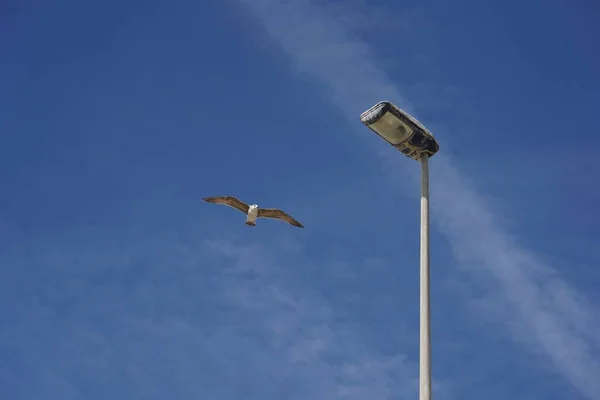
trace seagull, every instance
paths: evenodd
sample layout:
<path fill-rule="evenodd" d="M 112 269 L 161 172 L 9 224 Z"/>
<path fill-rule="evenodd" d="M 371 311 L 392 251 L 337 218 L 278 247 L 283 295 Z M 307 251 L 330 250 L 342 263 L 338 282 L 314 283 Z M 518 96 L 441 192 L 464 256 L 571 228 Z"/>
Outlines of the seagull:
<path fill-rule="evenodd" d="M 256 226 L 256 218 L 264 218 L 279 219 L 299 228 L 303 228 L 302 224 L 283 211 L 278 209 L 268 208 L 259 208 L 258 204 L 249 205 L 232 196 L 220 196 L 216 197 L 207 197 L 202 199 L 209 203 L 226 205 L 239 210 L 246 214 L 247 216 L 245 224 L 249 226 Z"/>

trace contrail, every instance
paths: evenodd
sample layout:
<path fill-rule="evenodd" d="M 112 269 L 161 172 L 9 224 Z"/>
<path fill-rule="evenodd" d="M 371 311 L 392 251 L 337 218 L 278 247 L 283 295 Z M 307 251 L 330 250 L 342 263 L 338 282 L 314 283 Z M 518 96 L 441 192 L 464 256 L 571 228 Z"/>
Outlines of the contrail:
<path fill-rule="evenodd" d="M 453 249 L 460 268 L 473 273 L 487 273 L 494 277 L 494 282 L 505 301 L 515 310 L 514 317 L 518 331 L 513 331 L 516 340 L 525 341 L 550 359 L 556 370 L 566 378 L 582 395 L 590 399 L 600 399 L 600 364 L 593 358 L 600 350 L 600 324 L 594 309 L 559 277 L 556 271 L 518 244 L 497 223 L 485 200 L 469 183 L 468 177 L 461 173 L 450 156 L 440 153 L 433 159 L 432 178 L 435 185 L 432 195 L 433 221 L 447 237 Z M 238 0 L 249 7 L 261 21 L 269 34 L 278 41 L 294 63 L 294 68 L 321 83 L 331 103 L 345 114 L 352 122 L 356 122 L 359 114 L 377 101 L 385 99 L 393 101 L 409 112 L 414 112 L 412 105 L 403 98 L 394 84 L 375 61 L 369 45 L 352 32 L 344 22 L 348 16 L 332 14 L 325 8 L 307 0 Z M 388 154 L 380 156 L 385 164 L 395 163 Z M 418 177 L 412 176 L 416 186 Z"/>

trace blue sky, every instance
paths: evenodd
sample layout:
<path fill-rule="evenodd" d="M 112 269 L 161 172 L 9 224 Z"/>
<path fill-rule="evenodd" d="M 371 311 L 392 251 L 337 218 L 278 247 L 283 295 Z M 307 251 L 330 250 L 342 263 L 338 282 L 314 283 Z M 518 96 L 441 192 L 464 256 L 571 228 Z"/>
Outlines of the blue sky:
<path fill-rule="evenodd" d="M 359 114 L 379 100 L 389 99 L 412 113 L 436 135 L 442 150 L 430 161 L 432 201 L 432 318 L 434 394 L 436 399 L 600 399 L 600 262 L 599 165 L 596 115 L 600 100 L 599 6 L 593 1 L 534 0 L 429 2 L 272 0 L 84 2 L 63 0 L 51 3 L 4 1 L 0 13 L 0 390 L 10 400 L 41 399 L 393 399 L 416 398 L 418 371 L 418 167 L 359 124 Z M 246 201 L 286 209 L 307 227 L 302 230 L 268 219 L 249 229 L 240 213 L 199 201 L 203 196 L 234 195 Z"/>

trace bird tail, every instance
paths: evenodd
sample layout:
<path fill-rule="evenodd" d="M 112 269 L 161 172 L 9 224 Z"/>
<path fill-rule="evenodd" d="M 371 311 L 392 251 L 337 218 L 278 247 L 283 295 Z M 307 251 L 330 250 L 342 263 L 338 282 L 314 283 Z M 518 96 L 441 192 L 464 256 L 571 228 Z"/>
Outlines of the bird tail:
<path fill-rule="evenodd" d="M 245 224 L 249 226 L 256 226 L 256 223 L 249 220 L 246 220 Z"/>

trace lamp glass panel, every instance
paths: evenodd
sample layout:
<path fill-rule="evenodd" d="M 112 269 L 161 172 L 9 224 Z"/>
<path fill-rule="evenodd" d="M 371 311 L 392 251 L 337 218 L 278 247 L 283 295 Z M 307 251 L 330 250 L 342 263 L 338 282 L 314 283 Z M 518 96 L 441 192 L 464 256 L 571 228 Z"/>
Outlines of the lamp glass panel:
<path fill-rule="evenodd" d="M 412 129 L 393 114 L 387 111 L 378 121 L 368 126 L 393 145 L 397 145 L 407 140 L 412 133 Z"/>

